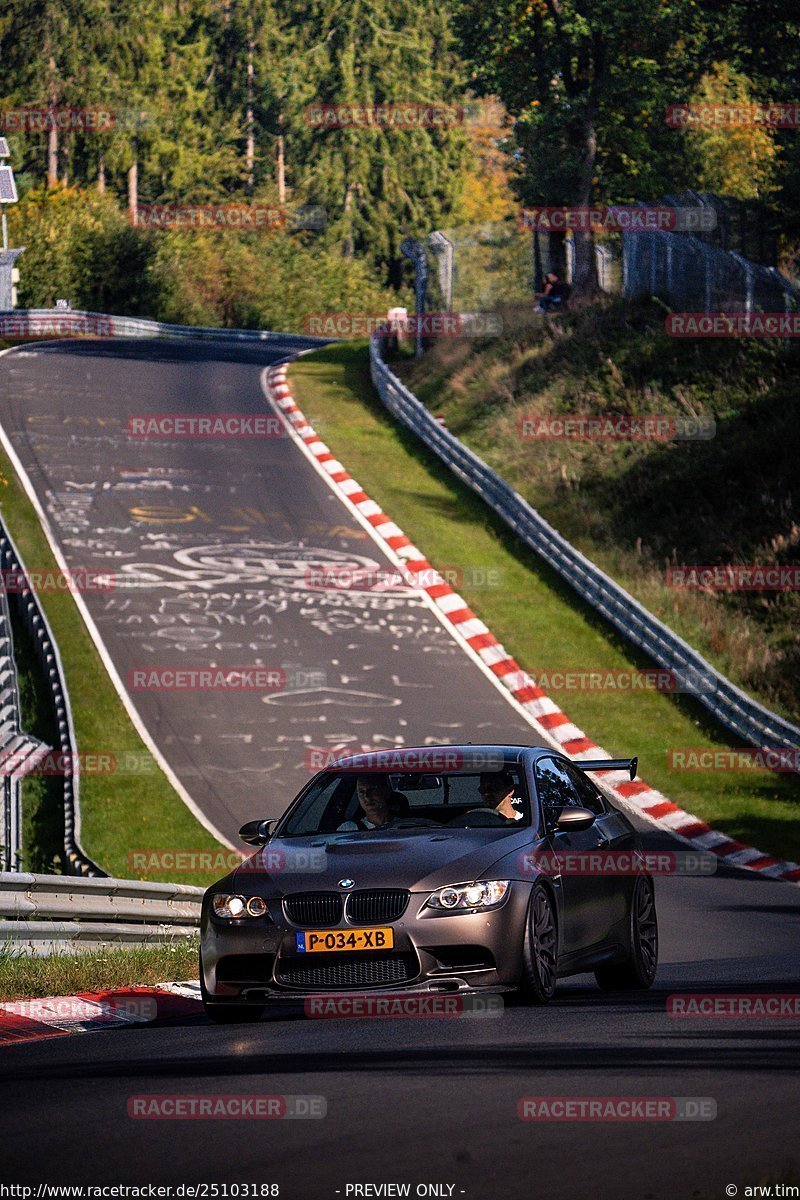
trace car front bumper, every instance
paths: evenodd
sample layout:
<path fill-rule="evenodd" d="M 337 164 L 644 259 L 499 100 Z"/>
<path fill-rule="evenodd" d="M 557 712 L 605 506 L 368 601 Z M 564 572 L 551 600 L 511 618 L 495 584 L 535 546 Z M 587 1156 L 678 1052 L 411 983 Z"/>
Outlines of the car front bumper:
<path fill-rule="evenodd" d="M 206 1000 L 229 1004 L 261 1004 L 272 1001 L 300 1001 L 323 994 L 343 995 L 370 992 L 414 993 L 501 992 L 516 989 L 520 978 L 525 927 L 531 884 L 514 881 L 504 904 L 493 910 L 456 913 L 421 909 L 429 893 L 413 893 L 401 919 L 380 924 L 394 930 L 394 948 L 387 952 L 298 953 L 295 936 L 303 927 L 287 922 L 280 901 L 269 901 L 269 917 L 232 921 L 217 919 L 204 904 L 201 932 L 201 965 Z M 352 930 L 364 927 L 342 922 L 333 929 Z"/>

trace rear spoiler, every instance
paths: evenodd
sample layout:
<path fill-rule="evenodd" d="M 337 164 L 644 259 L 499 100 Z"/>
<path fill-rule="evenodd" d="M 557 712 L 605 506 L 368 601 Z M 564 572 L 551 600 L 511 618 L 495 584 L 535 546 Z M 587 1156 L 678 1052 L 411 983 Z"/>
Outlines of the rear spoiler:
<path fill-rule="evenodd" d="M 575 765 L 586 771 L 592 772 L 607 771 L 628 771 L 632 782 L 636 778 L 638 767 L 638 756 L 628 759 L 582 760 L 573 760 Z"/>

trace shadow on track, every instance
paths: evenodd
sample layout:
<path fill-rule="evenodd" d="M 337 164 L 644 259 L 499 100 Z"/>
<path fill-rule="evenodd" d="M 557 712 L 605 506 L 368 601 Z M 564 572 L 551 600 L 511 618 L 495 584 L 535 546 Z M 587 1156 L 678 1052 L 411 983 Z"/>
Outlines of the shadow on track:
<path fill-rule="evenodd" d="M 38 353 L 54 353 L 88 358 L 140 360 L 174 363 L 220 361 L 259 365 L 267 365 L 292 356 L 305 348 L 301 345 L 281 341 L 279 334 L 260 343 L 218 341 L 208 340 L 202 342 L 172 338 L 168 340 L 141 338 L 47 341 L 26 344 L 18 347 L 21 351 L 34 350 Z M 9 360 L 13 365 L 13 354 Z"/>
<path fill-rule="evenodd" d="M 495 1038 L 482 1044 L 453 1045 L 451 1029 L 447 1044 L 409 1047 L 406 1039 L 396 1048 L 348 1049 L 343 1039 L 342 1049 L 306 1048 L 265 1054 L 262 1043 L 273 1033 L 308 1020 L 300 1012 L 287 1010 L 249 1026 L 223 1028 L 211 1025 L 202 1015 L 113 1031 L 115 1053 L 101 1059 L 91 1051 L 101 1049 L 93 1039 L 88 1048 L 84 1038 L 58 1040 L 58 1051 L 75 1049 L 81 1054 L 92 1053 L 92 1061 L 34 1062 L 27 1066 L 11 1055 L 4 1056 L 0 1077 L 12 1081 L 119 1078 L 144 1079 L 322 1075 L 328 1073 L 388 1073 L 398 1077 L 437 1074 L 452 1076 L 555 1072 L 559 1073 L 616 1071 L 671 1072 L 678 1070 L 796 1072 L 800 1063 L 800 1029 L 754 1026 L 754 1022 L 671 1019 L 666 1014 L 666 997 L 673 989 L 648 993 L 647 997 L 605 996 L 589 989 L 536 1012 L 538 1029 L 529 1040 L 520 1041 L 517 1028 L 514 1043 Z M 153 1056 L 152 1048 L 133 1042 L 171 1028 L 202 1031 L 202 1049 L 192 1053 Z M 586 1015 L 587 1041 L 563 1043 L 558 1034 L 559 1013 L 572 1018 Z M 591 1018 L 618 1018 L 609 1044 L 597 1044 L 606 1036 Z M 364 1020 L 341 1022 L 351 1035 Z M 723 994 L 726 990 L 718 985 L 706 991 Z M 794 981 L 776 989 L 793 991 Z M 397 1027 L 398 1022 L 388 1019 L 379 1024 Z M 521 1009 L 509 1010 L 510 1024 Z M 308 1019 L 309 1030 L 320 1024 Z"/>

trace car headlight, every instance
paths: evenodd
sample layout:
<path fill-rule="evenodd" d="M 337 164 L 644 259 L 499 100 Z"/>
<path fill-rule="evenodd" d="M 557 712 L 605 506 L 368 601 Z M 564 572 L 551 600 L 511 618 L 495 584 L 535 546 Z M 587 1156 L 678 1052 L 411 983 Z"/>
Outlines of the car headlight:
<path fill-rule="evenodd" d="M 423 907 L 446 911 L 459 911 L 494 908 L 503 903 L 510 886 L 510 881 L 493 880 L 454 885 L 440 888 L 429 896 Z"/>
<path fill-rule="evenodd" d="M 226 919 L 238 919 L 246 917 L 261 917 L 267 913 L 267 904 L 260 896 L 252 896 L 248 898 L 240 895 L 215 894 L 212 901 L 212 907 L 215 916 Z"/>

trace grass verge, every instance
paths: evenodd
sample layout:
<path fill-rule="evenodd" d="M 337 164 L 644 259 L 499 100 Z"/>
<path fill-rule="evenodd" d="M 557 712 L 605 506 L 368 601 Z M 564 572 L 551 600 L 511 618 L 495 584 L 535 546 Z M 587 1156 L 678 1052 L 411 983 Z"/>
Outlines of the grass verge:
<path fill-rule="evenodd" d="M 133 850 L 161 853 L 185 850 L 201 852 L 220 850 L 219 844 L 195 819 L 149 753 L 134 728 L 98 654 L 70 592 L 49 591 L 40 598 L 61 654 L 72 708 L 79 753 L 112 755 L 117 762 L 132 753 L 141 767 L 141 773 L 86 773 L 81 776 L 82 844 L 87 853 L 109 873 L 119 877 L 172 881 L 175 871 L 135 870 Z M 28 571 L 55 571 L 59 570 L 38 518 L 5 453 L 0 450 L 0 510 Z M 206 871 L 182 872 L 180 882 L 207 886 L 216 876 Z"/>
<path fill-rule="evenodd" d="M 197 978 L 198 938 L 181 938 L 174 941 L 148 946 L 133 946 L 70 954 L 65 953 L 46 956 L 0 952 L 0 1001 L 70 995 L 84 992 L 139 985 L 154 985 L 164 982 Z"/>
<path fill-rule="evenodd" d="M 23 862 L 23 870 L 47 874 L 62 874 L 65 868 L 64 841 L 63 776 L 33 773 L 24 777 L 21 785 Z M 33 640 L 11 604 L 10 608 L 15 661 L 17 673 L 21 725 L 26 732 L 53 748 L 58 745 L 58 732 L 52 705 L 48 700 L 48 689 L 35 654 Z"/>
<path fill-rule="evenodd" d="M 367 346 L 353 343 L 326 348 L 295 363 L 290 375 L 300 407 L 336 456 L 439 570 L 454 567 L 464 571 L 466 581 L 458 590 L 529 673 L 641 670 L 650 666 L 528 550 L 489 509 L 411 434 L 398 426 L 382 407 L 369 378 Z M 552 696 L 575 722 L 612 754 L 639 754 L 643 777 L 675 802 L 735 838 L 783 858 L 800 859 L 800 814 L 797 777 L 761 771 L 675 771 L 668 766 L 667 753 L 670 748 L 730 746 L 731 742 L 698 705 L 686 698 L 649 690 L 635 693 L 572 691 Z M 469 568 L 476 580 L 491 569 L 500 586 L 470 586 Z"/>
<path fill-rule="evenodd" d="M 766 705 L 797 723 L 800 713 L 800 589 L 790 586 L 784 590 L 674 586 L 668 572 L 676 567 L 739 564 L 797 569 L 800 553 L 800 505 L 796 483 L 800 440 L 797 399 L 800 382 L 800 354 L 777 339 L 674 338 L 664 330 L 665 307 L 658 302 L 631 302 L 618 298 L 542 321 L 519 309 L 503 309 L 503 335 L 474 343 L 442 337 L 422 359 L 399 367 L 415 393 L 578 548 L 731 679 Z M 640 432 L 633 437 L 548 436 L 555 420 L 606 415 L 686 424 L 703 420 L 707 437 L 668 440 Z"/>

